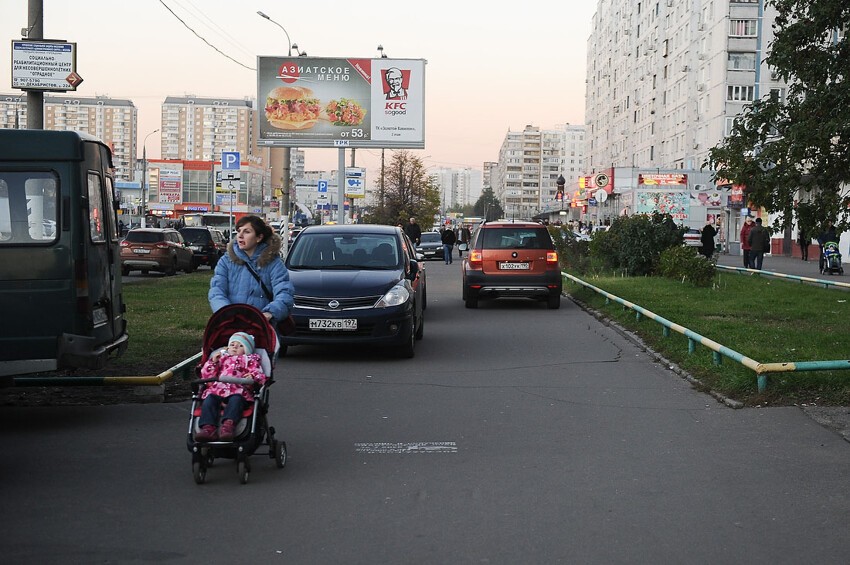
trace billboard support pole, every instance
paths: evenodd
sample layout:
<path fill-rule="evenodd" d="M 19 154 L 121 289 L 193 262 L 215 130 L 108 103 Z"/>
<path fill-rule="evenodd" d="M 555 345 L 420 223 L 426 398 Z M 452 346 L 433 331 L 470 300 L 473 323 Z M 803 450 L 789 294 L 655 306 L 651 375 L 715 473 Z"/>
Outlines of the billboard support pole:
<path fill-rule="evenodd" d="M 345 224 L 345 212 L 344 208 L 345 188 L 345 149 L 341 146 L 338 150 L 338 211 L 337 220 L 338 224 L 343 225 Z"/>

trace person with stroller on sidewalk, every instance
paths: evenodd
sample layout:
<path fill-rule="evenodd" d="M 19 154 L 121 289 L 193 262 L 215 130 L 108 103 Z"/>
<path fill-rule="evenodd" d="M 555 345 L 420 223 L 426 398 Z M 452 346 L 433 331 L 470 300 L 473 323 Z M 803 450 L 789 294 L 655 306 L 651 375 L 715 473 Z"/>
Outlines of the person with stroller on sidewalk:
<path fill-rule="evenodd" d="M 750 231 L 748 236 L 748 240 L 750 247 L 750 263 L 749 268 L 758 270 L 762 269 L 764 254 L 769 250 L 770 242 L 770 235 L 767 230 L 763 227 L 761 218 L 756 218 L 755 225 Z"/>
<path fill-rule="evenodd" d="M 714 239 L 717 233 L 711 222 L 707 222 L 701 232 L 700 242 L 701 241 L 700 253 L 710 260 L 714 254 L 716 245 Z"/>
<path fill-rule="evenodd" d="M 753 217 L 748 215 L 745 220 L 740 232 L 740 240 L 743 257 L 743 266 L 746 268 L 750 268 L 750 259 L 751 249 L 749 241 L 749 234 L 753 227 Z"/>
<path fill-rule="evenodd" d="M 819 271 L 823 274 L 825 265 L 825 259 L 824 248 L 827 243 L 832 242 L 839 243 L 839 237 L 837 234 L 833 221 L 828 221 L 825 228 L 819 235 L 817 239 L 819 246 Z"/>
<path fill-rule="evenodd" d="M 260 356 L 254 352 L 254 337 L 244 332 L 236 332 L 230 337 L 227 348 L 213 352 L 201 369 L 201 379 L 218 379 L 222 377 L 250 378 L 253 382 L 249 384 L 239 384 L 217 380 L 208 383 L 202 394 L 201 416 L 198 423 L 200 430 L 196 435 L 196 441 L 232 441 L 236 427 L 241 418 L 246 405 L 254 400 L 254 383 L 261 385 L 268 379 L 263 370 Z M 221 427 L 219 432 L 218 424 L 222 403 L 225 406 L 221 420 Z"/>

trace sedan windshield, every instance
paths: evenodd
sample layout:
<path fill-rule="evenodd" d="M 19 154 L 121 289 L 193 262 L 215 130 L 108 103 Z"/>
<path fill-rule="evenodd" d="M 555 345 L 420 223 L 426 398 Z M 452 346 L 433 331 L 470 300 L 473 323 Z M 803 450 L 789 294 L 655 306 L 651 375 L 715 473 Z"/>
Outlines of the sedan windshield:
<path fill-rule="evenodd" d="M 371 234 L 342 235 L 326 234 L 310 234 L 308 230 L 297 238 L 288 258 L 288 266 L 292 269 L 396 269 L 400 262 L 400 256 L 397 239 L 391 235 Z"/>

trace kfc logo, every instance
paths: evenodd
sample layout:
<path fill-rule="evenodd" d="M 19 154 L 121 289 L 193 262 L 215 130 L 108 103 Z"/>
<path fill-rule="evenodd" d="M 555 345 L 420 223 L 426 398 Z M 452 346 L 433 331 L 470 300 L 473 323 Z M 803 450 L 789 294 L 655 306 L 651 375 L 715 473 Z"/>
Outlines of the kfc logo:
<path fill-rule="evenodd" d="M 382 76 L 383 86 L 383 90 L 386 100 L 407 100 L 408 94 L 408 90 L 410 79 L 410 70 L 402 70 L 396 67 L 392 67 L 383 71 Z"/>

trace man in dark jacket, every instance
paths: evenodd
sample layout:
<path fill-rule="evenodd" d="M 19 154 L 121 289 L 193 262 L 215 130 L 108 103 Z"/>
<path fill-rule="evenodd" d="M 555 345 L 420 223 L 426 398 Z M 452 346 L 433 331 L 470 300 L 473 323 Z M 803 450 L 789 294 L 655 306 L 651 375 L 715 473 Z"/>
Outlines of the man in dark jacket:
<path fill-rule="evenodd" d="M 421 230 L 420 226 L 416 222 L 415 217 L 411 217 L 408 224 L 404 227 L 404 231 L 415 245 L 419 245 L 421 238 Z"/>
<path fill-rule="evenodd" d="M 701 241 L 702 245 L 700 249 L 700 253 L 710 260 L 715 252 L 715 243 L 716 229 L 708 222 L 704 227 L 701 233 Z"/>
<path fill-rule="evenodd" d="M 762 226 L 762 218 L 756 218 L 755 225 L 750 231 L 748 238 L 751 249 L 750 254 L 750 268 L 761 270 L 763 263 L 764 253 L 769 250 L 770 240 L 770 236 L 766 229 Z"/>
<path fill-rule="evenodd" d="M 456 241 L 456 237 L 454 232 L 448 225 L 441 232 L 441 241 L 443 244 L 443 252 L 446 265 L 453 263 L 452 254 L 453 247 Z"/>

